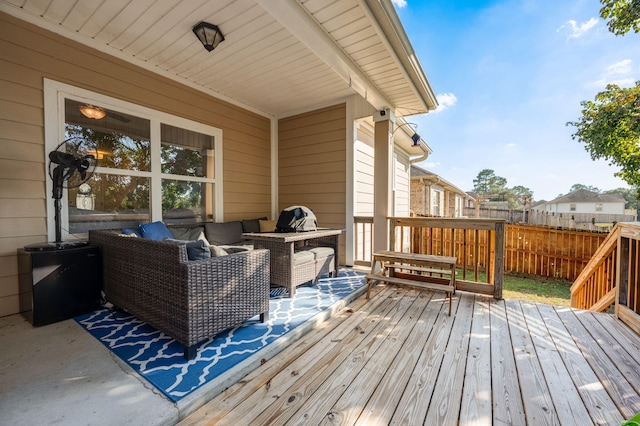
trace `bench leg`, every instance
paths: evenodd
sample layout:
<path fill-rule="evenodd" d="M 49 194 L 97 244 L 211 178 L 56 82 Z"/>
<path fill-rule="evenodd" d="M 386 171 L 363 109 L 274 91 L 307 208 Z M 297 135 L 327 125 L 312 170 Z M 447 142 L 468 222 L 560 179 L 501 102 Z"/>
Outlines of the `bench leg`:
<path fill-rule="evenodd" d="M 452 297 L 453 293 L 451 292 L 449 292 L 449 314 L 447 315 L 451 316 L 452 304 Z"/>

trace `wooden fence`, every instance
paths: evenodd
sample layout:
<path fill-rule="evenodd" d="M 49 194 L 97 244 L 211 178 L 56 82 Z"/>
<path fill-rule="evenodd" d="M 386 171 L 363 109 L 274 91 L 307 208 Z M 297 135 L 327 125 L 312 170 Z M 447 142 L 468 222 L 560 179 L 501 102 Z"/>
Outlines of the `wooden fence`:
<path fill-rule="evenodd" d="M 505 235 L 505 272 L 520 273 L 545 277 L 561 278 L 571 281 L 576 279 L 605 239 L 608 233 L 553 228 L 544 226 L 513 224 L 507 224 Z"/>

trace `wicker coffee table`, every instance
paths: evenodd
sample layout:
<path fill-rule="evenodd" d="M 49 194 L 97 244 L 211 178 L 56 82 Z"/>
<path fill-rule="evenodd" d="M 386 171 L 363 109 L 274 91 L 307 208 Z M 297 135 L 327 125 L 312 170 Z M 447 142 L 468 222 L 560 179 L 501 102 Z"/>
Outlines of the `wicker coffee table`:
<path fill-rule="evenodd" d="M 253 241 L 255 248 L 265 248 L 270 250 L 270 279 L 272 285 L 287 287 L 290 296 L 295 295 L 296 286 L 315 280 L 322 274 L 328 273 L 332 276 L 337 276 L 339 268 L 339 235 L 344 231 L 336 229 L 319 229 L 314 231 L 291 233 L 279 233 L 275 232 L 263 233 L 244 233 L 243 238 Z"/>

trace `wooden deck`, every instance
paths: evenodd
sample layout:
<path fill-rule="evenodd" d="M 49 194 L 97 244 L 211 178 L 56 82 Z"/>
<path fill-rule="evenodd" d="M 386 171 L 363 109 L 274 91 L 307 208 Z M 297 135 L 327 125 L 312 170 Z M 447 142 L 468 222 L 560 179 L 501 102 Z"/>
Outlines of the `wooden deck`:
<path fill-rule="evenodd" d="M 377 285 L 369 302 L 363 296 L 328 321 L 192 414 L 180 425 L 225 424 L 231 425 L 300 424 L 384 425 L 388 424 L 427 425 L 475 425 L 616 424 L 640 411 L 640 338 L 610 315 L 510 300 L 496 301 L 487 297 L 458 291 L 454 299 L 453 315 L 448 317 L 444 293 Z"/>

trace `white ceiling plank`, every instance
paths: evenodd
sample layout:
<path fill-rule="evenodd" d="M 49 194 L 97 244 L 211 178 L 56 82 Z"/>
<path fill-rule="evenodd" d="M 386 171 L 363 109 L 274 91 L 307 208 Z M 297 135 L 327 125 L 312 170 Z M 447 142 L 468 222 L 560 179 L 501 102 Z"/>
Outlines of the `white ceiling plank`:
<path fill-rule="evenodd" d="M 115 18 L 132 0 L 110 0 L 106 1 L 102 1 L 100 5 L 96 10 L 96 11 L 84 25 L 80 28 L 80 32 L 87 35 L 88 37 L 95 38 L 97 34 Z"/>
<path fill-rule="evenodd" d="M 129 48 L 137 39 L 144 38 L 149 29 L 153 25 L 176 6 L 176 3 L 170 0 L 156 0 L 151 7 L 143 11 L 139 11 L 137 18 L 114 39 L 110 44 L 114 47 L 130 55 L 135 56 Z"/>
<path fill-rule="evenodd" d="M 85 23 L 89 20 L 96 11 L 100 5 L 100 2 L 96 1 L 90 3 L 80 2 L 73 6 L 61 24 L 62 25 L 76 31 L 80 32 Z"/>
<path fill-rule="evenodd" d="M 117 39 L 135 23 L 138 18 L 151 8 L 155 0 L 136 0 L 128 3 L 119 13 L 93 36 L 96 40 L 120 50 L 117 43 L 113 44 Z"/>
<path fill-rule="evenodd" d="M 50 20 L 58 24 L 61 24 L 70 11 L 74 7 L 75 0 L 52 0 L 46 9 L 44 15 Z"/>

